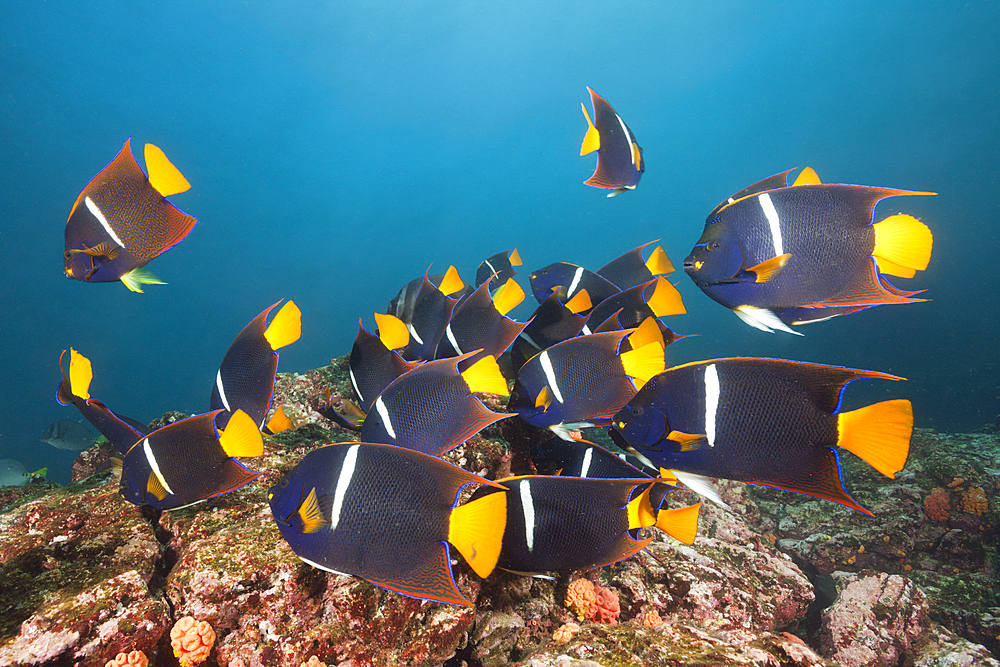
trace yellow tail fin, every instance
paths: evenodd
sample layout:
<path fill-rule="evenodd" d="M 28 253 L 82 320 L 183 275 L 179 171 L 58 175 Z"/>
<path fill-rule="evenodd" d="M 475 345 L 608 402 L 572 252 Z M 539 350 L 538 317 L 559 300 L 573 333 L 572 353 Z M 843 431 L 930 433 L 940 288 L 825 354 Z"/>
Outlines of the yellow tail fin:
<path fill-rule="evenodd" d="M 298 340 L 301 333 L 301 313 L 294 301 L 289 300 L 278 312 L 265 331 L 264 335 L 273 350 L 277 350 Z"/>
<path fill-rule="evenodd" d="M 514 248 L 509 257 L 509 261 L 512 266 L 522 266 L 522 261 L 516 248 Z"/>
<path fill-rule="evenodd" d="M 933 237 L 929 228 L 912 216 L 904 214 L 898 214 L 889 217 L 873 225 L 875 233 L 875 246 L 873 252 L 880 272 L 887 274 L 910 278 L 914 276 L 916 270 L 925 270 L 931 257 Z"/>
<path fill-rule="evenodd" d="M 794 181 L 793 186 L 806 185 L 816 185 L 821 184 L 820 178 L 819 178 L 817 173 L 812 168 L 807 166 L 802 170 Z"/>
<path fill-rule="evenodd" d="M 506 499 L 506 492 L 498 491 L 469 502 L 453 509 L 450 517 L 448 540 L 462 555 L 476 573 L 485 579 L 493 570 L 498 560 L 507 518 Z"/>
<path fill-rule="evenodd" d="M 581 103 L 582 109 L 588 123 L 588 129 L 582 142 L 580 155 L 583 156 L 600 148 L 600 135 L 596 128 L 593 124 L 585 105 Z"/>
<path fill-rule="evenodd" d="M 400 319 L 393 315 L 387 314 L 374 313 L 374 317 L 377 326 L 379 338 L 389 350 L 396 350 L 404 348 L 409 344 L 409 332 L 405 324 Z"/>
<path fill-rule="evenodd" d="M 883 474 L 891 478 L 904 467 L 908 454 L 913 425 L 912 404 L 906 399 L 897 399 L 882 402 L 838 415 L 838 445 L 857 455 Z"/>
<path fill-rule="evenodd" d="M 219 436 L 219 441 L 227 456 L 234 457 L 254 457 L 263 455 L 263 440 L 257 425 L 243 410 L 237 410 L 231 417 L 225 429 Z"/>
<path fill-rule="evenodd" d="M 272 434 L 276 434 L 294 427 L 292 422 L 283 411 L 283 406 L 279 406 L 275 411 L 271 419 L 267 422 L 266 426 Z"/>
<path fill-rule="evenodd" d="M 657 523 L 657 517 L 656 513 L 653 509 L 649 499 L 649 494 L 654 484 L 650 484 L 643 492 L 628 502 L 626 507 L 628 518 L 628 529 L 633 529 L 651 526 Z"/>
<path fill-rule="evenodd" d="M 575 314 L 591 309 L 593 305 L 588 292 L 585 288 L 579 290 L 570 300 L 566 302 L 565 307 Z"/>
<path fill-rule="evenodd" d="M 646 303 L 657 317 L 670 315 L 685 314 L 686 310 L 679 292 L 669 281 L 661 277 L 657 277 L 653 293 Z"/>
<path fill-rule="evenodd" d="M 167 158 L 162 150 L 153 144 L 145 144 L 144 156 L 150 184 L 164 197 L 183 192 L 190 188 L 190 183 Z"/>
<path fill-rule="evenodd" d="M 671 273 L 675 271 L 675 267 L 669 259 L 661 246 L 657 246 L 646 261 L 645 264 L 653 276 Z"/>
<path fill-rule="evenodd" d="M 452 265 L 447 270 L 439 286 L 439 290 L 446 295 L 450 295 L 465 288 L 465 283 L 461 278 L 456 268 Z"/>
<path fill-rule="evenodd" d="M 138 267 L 122 275 L 119 279 L 131 292 L 143 293 L 142 285 L 161 284 L 168 284 L 156 276 L 152 271 L 144 267 Z"/>
<path fill-rule="evenodd" d="M 89 386 L 93 378 L 92 367 L 90 360 L 71 348 L 70 364 L 69 369 L 70 390 L 73 395 L 83 399 L 89 399 Z"/>
<path fill-rule="evenodd" d="M 507 383 L 500 371 L 498 363 L 491 354 L 481 359 L 464 371 L 462 375 L 469 387 L 470 392 L 486 392 L 506 396 L 508 392 Z"/>
<path fill-rule="evenodd" d="M 651 378 L 665 369 L 664 348 L 660 343 L 652 342 L 635 349 L 624 352 L 620 356 L 625 374 L 633 379 L 633 383 L 638 390 Z"/>
<path fill-rule="evenodd" d="M 505 315 L 524 300 L 525 294 L 523 290 L 517 282 L 511 277 L 506 283 L 495 292 L 493 297 L 494 305 L 501 315 Z"/>
<path fill-rule="evenodd" d="M 657 321 L 654 317 L 647 317 L 628 337 L 629 343 L 634 350 L 650 343 L 658 343 L 661 347 L 665 346 L 664 341 L 660 327 Z"/>
<path fill-rule="evenodd" d="M 691 506 L 673 509 L 660 510 L 657 515 L 656 526 L 675 539 L 685 544 L 692 544 L 695 540 L 700 509 L 702 502 Z"/>

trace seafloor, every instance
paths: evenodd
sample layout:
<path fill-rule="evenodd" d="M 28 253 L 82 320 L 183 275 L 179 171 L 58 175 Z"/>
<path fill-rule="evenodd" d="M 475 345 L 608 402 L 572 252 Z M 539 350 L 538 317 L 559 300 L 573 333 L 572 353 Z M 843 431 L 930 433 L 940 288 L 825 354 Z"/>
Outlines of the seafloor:
<path fill-rule="evenodd" d="M 74 468 L 74 483 L 64 489 L 45 483 L 0 489 L 0 665 L 103 665 L 121 651 L 143 650 L 153 665 L 178 665 L 170 647 L 169 629 L 184 614 L 210 623 L 218 638 L 207 666 L 297 666 L 314 654 L 328 665 L 562 666 L 687 665 L 1000 666 L 1000 531 L 1000 435 L 992 433 L 948 435 L 917 429 L 905 470 L 890 480 L 844 452 L 845 481 L 856 499 L 875 513 L 873 518 L 829 502 L 733 482 L 719 482 L 720 492 L 731 511 L 704 504 L 695 545 L 685 546 L 660 533 L 647 551 L 611 567 L 544 580 L 498 572 L 481 581 L 462 561 L 455 564 L 457 585 L 475 605 L 458 607 L 404 598 L 355 578 L 328 574 L 303 564 L 279 536 L 265 499 L 266 489 L 315 445 L 354 439 L 314 411 L 326 385 L 344 391 L 345 357 L 305 375 L 279 375 L 274 404 L 285 404 L 298 428 L 267 440 L 265 455 L 247 464 L 269 471 L 253 485 L 195 507 L 151 517 L 121 500 L 110 472 L 95 472 L 109 453 L 96 447 L 83 453 Z M 536 435 L 505 419 L 447 455 L 452 461 L 492 478 L 525 471 L 527 447 Z M 570 583 L 584 577 L 617 595 L 620 611 L 615 624 L 580 620 L 564 604 Z M 581 626 L 575 636 L 565 630 L 554 636 L 570 620 Z"/>

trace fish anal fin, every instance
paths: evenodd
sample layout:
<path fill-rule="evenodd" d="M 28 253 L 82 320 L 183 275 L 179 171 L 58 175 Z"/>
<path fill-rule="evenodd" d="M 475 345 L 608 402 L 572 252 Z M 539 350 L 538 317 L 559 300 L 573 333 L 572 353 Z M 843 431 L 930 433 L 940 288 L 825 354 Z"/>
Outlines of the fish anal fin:
<path fill-rule="evenodd" d="M 316 533 L 330 522 L 324 518 L 320 504 L 314 487 L 300 505 L 297 512 L 303 525 L 302 532 L 306 534 Z"/>
<path fill-rule="evenodd" d="M 896 399 L 882 402 L 847 412 L 838 414 L 838 445 L 857 455 L 883 474 L 891 478 L 904 467 L 908 454 L 913 425 L 912 405 L 907 399 Z"/>
<path fill-rule="evenodd" d="M 270 420 L 267 422 L 266 427 L 273 435 L 293 428 L 293 423 L 285 413 L 282 406 L 279 406 L 274 412 Z"/>
<path fill-rule="evenodd" d="M 505 396 L 509 393 L 506 380 L 502 376 L 496 359 L 490 354 L 477 361 L 471 366 L 461 373 L 469 387 L 470 392 L 486 392 Z"/>
<path fill-rule="evenodd" d="M 301 311 L 293 301 L 289 300 L 278 312 L 265 330 L 264 335 L 270 346 L 275 351 L 298 340 L 301 334 Z"/>
<path fill-rule="evenodd" d="M 707 442 L 707 436 L 704 434 L 691 434 L 673 430 L 665 438 L 678 444 L 679 451 L 684 452 L 698 450 L 703 444 Z"/>
<path fill-rule="evenodd" d="M 657 317 L 672 315 L 686 314 L 686 309 L 683 303 L 680 292 L 667 280 L 661 277 L 657 277 L 653 293 L 647 301 L 647 305 Z"/>
<path fill-rule="evenodd" d="M 263 441 L 258 426 L 248 414 L 241 410 L 236 410 L 229 420 L 224 431 L 219 435 L 219 442 L 228 457 L 255 457 L 263 455 Z"/>
<path fill-rule="evenodd" d="M 506 492 L 497 491 L 466 503 L 453 509 L 449 521 L 449 530 L 448 541 L 457 549 L 472 568 L 480 577 L 485 578 L 495 569 L 499 556 L 507 517 Z"/>
<path fill-rule="evenodd" d="M 875 236 L 874 256 L 881 272 L 904 277 L 912 277 L 912 271 L 926 269 L 932 253 L 933 235 L 927 226 L 912 216 L 904 214 L 898 214 L 889 217 L 873 225 Z M 902 267 L 908 271 L 908 275 L 891 269 Z"/>
<path fill-rule="evenodd" d="M 591 309 L 593 306 L 590 296 L 587 290 L 584 288 L 578 291 L 570 300 L 566 302 L 565 307 L 571 312 L 575 314 Z"/>
<path fill-rule="evenodd" d="M 588 128 L 581 146 L 580 156 L 583 156 L 600 149 L 600 136 L 598 131 L 591 120 L 591 119 L 584 103 L 580 103 L 588 124 Z"/>
<path fill-rule="evenodd" d="M 805 185 L 819 185 L 821 182 L 819 177 L 815 170 L 807 166 L 800 172 L 792 185 L 794 186 Z"/>
<path fill-rule="evenodd" d="M 396 316 L 389 314 L 374 313 L 379 338 L 388 350 L 397 350 L 405 348 L 409 343 L 410 335 L 405 323 Z"/>
<path fill-rule="evenodd" d="M 89 386 L 93 377 L 92 366 L 90 360 L 75 350 L 70 348 L 69 377 L 70 390 L 72 395 L 84 399 L 89 399 Z"/>
<path fill-rule="evenodd" d="M 161 149 L 152 144 L 145 144 L 144 151 L 144 156 L 150 184 L 164 197 L 187 191 L 190 187 L 190 183 L 169 160 Z"/>
<path fill-rule="evenodd" d="M 638 348 L 621 353 L 620 357 L 625 374 L 633 379 L 633 383 L 638 391 L 651 377 L 665 370 L 664 348 L 662 343 L 651 342 Z"/>
<path fill-rule="evenodd" d="M 696 535 L 701 502 L 687 507 L 661 510 L 657 513 L 656 527 L 684 544 L 693 544 Z"/>
<path fill-rule="evenodd" d="M 160 279 L 148 269 L 144 267 L 137 267 L 120 277 L 121 282 L 131 291 L 139 293 L 143 293 L 142 285 L 157 284 L 168 284 Z"/>
<path fill-rule="evenodd" d="M 748 272 L 756 274 L 755 283 L 767 283 L 774 279 L 791 258 L 791 253 L 786 253 L 767 260 L 747 269 Z"/>
<path fill-rule="evenodd" d="M 657 246 L 646 261 L 645 264 L 652 275 L 659 275 L 671 273 L 676 270 L 674 266 L 666 254 L 662 246 Z"/>
<path fill-rule="evenodd" d="M 446 272 L 438 288 L 442 293 L 449 296 L 465 288 L 465 283 L 461 278 L 456 268 L 452 264 Z"/>
<path fill-rule="evenodd" d="M 496 309 L 501 315 L 505 315 L 522 302 L 525 297 L 525 293 L 518 283 L 511 277 L 494 293 L 493 298 L 494 305 Z"/>

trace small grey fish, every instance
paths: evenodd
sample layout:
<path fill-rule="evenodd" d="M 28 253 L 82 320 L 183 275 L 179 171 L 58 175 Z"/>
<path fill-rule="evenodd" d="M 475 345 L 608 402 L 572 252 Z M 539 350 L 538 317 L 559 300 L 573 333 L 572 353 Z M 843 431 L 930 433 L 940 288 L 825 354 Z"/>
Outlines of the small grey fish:
<path fill-rule="evenodd" d="M 60 450 L 73 451 L 81 451 L 90 447 L 95 444 L 97 437 L 89 428 L 77 421 L 69 419 L 61 419 L 54 422 L 47 427 L 40 440 Z"/>
<path fill-rule="evenodd" d="M 13 459 L 0 459 L 0 487 L 9 486 L 21 486 L 28 482 L 32 476 L 39 475 L 44 476 L 47 472 L 46 467 L 33 473 L 28 473 L 21 463 Z"/>

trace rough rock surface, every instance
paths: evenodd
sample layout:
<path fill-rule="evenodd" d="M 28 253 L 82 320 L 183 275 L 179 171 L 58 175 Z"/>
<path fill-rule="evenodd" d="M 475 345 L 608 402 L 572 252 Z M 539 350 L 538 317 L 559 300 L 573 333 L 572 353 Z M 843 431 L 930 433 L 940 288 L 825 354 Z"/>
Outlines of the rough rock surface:
<path fill-rule="evenodd" d="M 1000 505 L 1000 437 L 988 434 L 949 436 L 918 430 L 906 468 L 892 481 L 844 453 L 845 482 L 856 499 L 874 512 L 873 518 L 834 504 L 778 491 L 721 481 L 718 488 L 731 509 L 703 505 L 697 541 L 687 547 L 659 533 L 649 549 L 610 568 L 540 580 L 499 571 L 482 581 L 459 559 L 455 565 L 456 582 L 474 606 L 458 607 L 404 598 L 357 579 L 314 570 L 297 559 L 274 527 L 265 496 L 267 488 L 314 446 L 354 438 L 316 412 L 325 388 L 331 386 L 335 403 L 345 389 L 344 357 L 327 367 L 304 374 L 280 374 L 275 400 L 299 428 L 266 440 L 265 456 L 246 463 L 267 473 L 251 486 L 191 508 L 148 516 L 120 499 L 111 473 L 99 471 L 102 454 L 93 450 L 81 456 L 77 482 L 63 490 L 44 484 L 0 490 L 0 665 L 101 665 L 121 651 L 144 650 L 152 665 L 177 665 L 169 646 L 169 627 L 184 614 L 211 623 L 218 638 L 207 665 L 296 666 L 315 655 L 328 665 L 571 666 L 622 665 L 995 665 L 1000 648 L 1000 599 L 997 582 Z M 451 461 L 492 478 L 529 471 L 525 449 L 537 435 L 514 420 L 504 420 L 447 455 Z M 559 645 L 553 631 L 576 618 L 564 604 L 569 583 L 583 576 L 618 595 L 620 614 L 615 625 L 582 621 L 580 631 Z M 670 501 L 680 505 L 693 501 L 690 494 L 675 492 Z M 490 397 L 487 405 L 502 412 L 504 402 Z"/>

